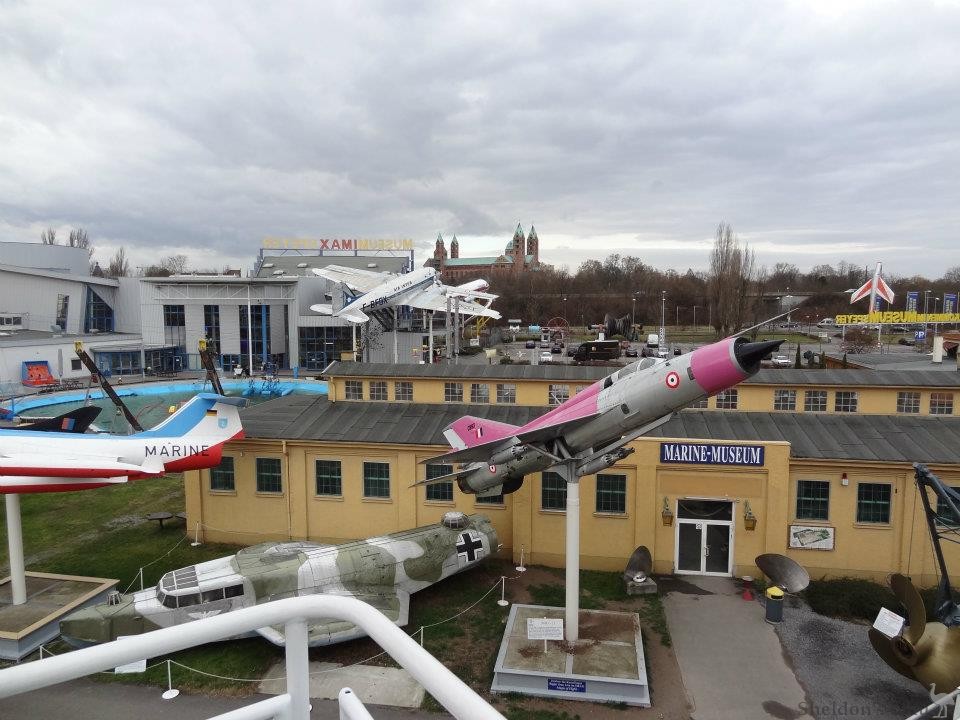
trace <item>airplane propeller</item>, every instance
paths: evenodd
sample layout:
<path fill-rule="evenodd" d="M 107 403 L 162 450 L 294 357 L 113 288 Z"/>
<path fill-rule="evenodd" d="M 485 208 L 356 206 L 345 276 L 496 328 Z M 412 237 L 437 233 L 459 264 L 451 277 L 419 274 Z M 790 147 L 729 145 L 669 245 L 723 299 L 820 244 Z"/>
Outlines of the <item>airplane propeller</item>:
<path fill-rule="evenodd" d="M 921 596 L 908 577 L 901 574 L 893 574 L 889 582 L 892 591 L 906 611 L 909 623 L 900 636 L 890 638 L 875 628 L 869 629 L 869 639 L 875 650 L 888 666 L 907 678 L 915 680 L 928 688 L 933 685 L 938 693 L 948 692 L 960 686 L 960 627 L 949 628 L 940 622 L 926 622 L 926 610 Z"/>

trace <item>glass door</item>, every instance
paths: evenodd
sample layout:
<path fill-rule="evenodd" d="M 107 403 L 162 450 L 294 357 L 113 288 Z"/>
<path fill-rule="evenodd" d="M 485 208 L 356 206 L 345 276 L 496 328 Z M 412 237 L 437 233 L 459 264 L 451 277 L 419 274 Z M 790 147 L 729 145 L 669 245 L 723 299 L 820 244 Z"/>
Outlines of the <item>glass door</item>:
<path fill-rule="evenodd" d="M 707 523 L 706 526 L 704 554 L 704 572 L 708 574 L 730 574 L 730 537 L 732 528 L 729 524 Z"/>
<path fill-rule="evenodd" d="M 677 540 L 677 560 L 676 565 L 678 573 L 702 573 L 702 567 L 703 523 L 679 521 L 678 525 Z"/>

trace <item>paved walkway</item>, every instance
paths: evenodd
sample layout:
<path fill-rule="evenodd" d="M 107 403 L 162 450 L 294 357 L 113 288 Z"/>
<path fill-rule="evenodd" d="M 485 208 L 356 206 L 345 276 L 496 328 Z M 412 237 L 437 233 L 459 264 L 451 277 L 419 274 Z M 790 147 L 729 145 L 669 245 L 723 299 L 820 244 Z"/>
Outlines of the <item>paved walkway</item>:
<path fill-rule="evenodd" d="M 309 697 L 316 699 L 337 699 L 341 688 L 348 687 L 367 705 L 386 705 L 400 708 L 419 709 L 425 697 L 425 689 L 404 669 L 365 665 L 353 665 L 346 667 L 333 663 L 309 662 Z M 279 678 L 262 681 L 259 686 L 259 693 L 274 695 L 286 693 L 286 675 L 285 662 L 281 659 L 264 674 L 269 678 Z"/>
<path fill-rule="evenodd" d="M 673 643 L 691 706 L 693 720 L 744 720 L 776 718 L 791 720 L 803 714 L 806 703 L 805 693 L 788 663 L 780 641 L 772 626 L 764 621 L 764 608 L 760 602 L 743 600 L 733 578 L 685 576 L 681 579 L 659 580 Z"/>

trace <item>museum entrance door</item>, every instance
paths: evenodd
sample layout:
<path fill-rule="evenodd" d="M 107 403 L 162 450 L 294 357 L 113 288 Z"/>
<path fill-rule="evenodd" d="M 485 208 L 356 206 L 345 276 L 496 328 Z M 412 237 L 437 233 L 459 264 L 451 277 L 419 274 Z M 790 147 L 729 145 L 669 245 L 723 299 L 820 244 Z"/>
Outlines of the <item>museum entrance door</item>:
<path fill-rule="evenodd" d="M 733 542 L 733 502 L 726 500 L 712 500 L 689 498 L 680 498 L 677 504 L 675 567 L 677 574 L 690 574 L 724 576 L 732 576 Z"/>

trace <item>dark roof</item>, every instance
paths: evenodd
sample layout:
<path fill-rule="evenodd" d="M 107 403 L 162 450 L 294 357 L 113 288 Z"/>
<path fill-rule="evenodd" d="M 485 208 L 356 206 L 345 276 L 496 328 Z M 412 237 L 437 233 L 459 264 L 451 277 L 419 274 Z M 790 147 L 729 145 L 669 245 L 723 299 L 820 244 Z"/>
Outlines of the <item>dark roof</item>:
<path fill-rule="evenodd" d="M 935 370 L 889 370 L 883 371 L 868 369 L 761 369 L 756 375 L 744 381 L 748 384 L 837 386 L 938 387 L 960 387 L 960 373 L 946 373 Z"/>
<path fill-rule="evenodd" d="M 960 418 L 873 415 L 762 413 L 684 410 L 654 432 L 653 436 L 728 441 L 785 441 L 791 443 L 791 456 L 795 458 L 941 463 L 960 463 Z M 442 432 L 451 423 L 465 414 L 521 426 L 544 413 L 545 408 L 503 405 L 425 404 L 351 401 L 331 402 L 324 396 L 292 395 L 253 406 L 242 411 L 244 430 L 248 438 L 419 445 L 447 445 Z"/>
<path fill-rule="evenodd" d="M 593 382 L 617 371 L 617 367 L 585 366 L 562 364 L 527 365 L 513 364 L 508 365 L 476 363 L 454 364 L 450 363 L 430 364 L 406 364 L 343 362 L 337 361 L 327 368 L 323 375 L 341 377 L 406 377 L 521 380 L 556 380 Z"/>
<path fill-rule="evenodd" d="M 375 378 L 382 377 L 443 378 L 521 380 L 596 381 L 615 371 L 617 367 L 562 364 L 524 365 L 515 364 L 497 365 L 478 363 L 401 364 L 350 362 L 333 362 L 324 374 L 329 376 Z M 932 387 L 960 387 L 960 373 L 944 373 L 940 371 L 886 371 L 845 369 L 761 369 L 756 375 L 743 381 L 747 384 L 831 386 Z"/>

